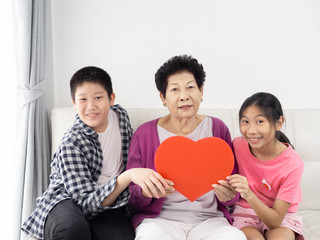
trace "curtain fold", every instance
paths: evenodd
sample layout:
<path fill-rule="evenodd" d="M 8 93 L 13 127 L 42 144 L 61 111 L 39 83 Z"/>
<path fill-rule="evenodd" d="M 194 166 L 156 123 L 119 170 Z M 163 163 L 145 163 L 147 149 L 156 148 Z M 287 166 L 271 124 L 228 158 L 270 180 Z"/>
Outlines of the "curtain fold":
<path fill-rule="evenodd" d="M 16 169 L 18 178 L 16 193 L 19 206 L 16 212 L 16 222 L 19 229 L 17 235 L 14 239 L 25 239 L 26 236 L 20 230 L 21 225 L 28 217 L 35 207 L 36 197 L 40 195 L 48 186 L 48 182 L 50 158 L 50 142 L 48 116 L 45 100 L 45 69 L 47 8 L 48 0 L 14 0 L 14 6 L 16 19 L 17 59 L 18 80 L 19 110 L 19 132 L 17 149 L 19 167 Z"/>

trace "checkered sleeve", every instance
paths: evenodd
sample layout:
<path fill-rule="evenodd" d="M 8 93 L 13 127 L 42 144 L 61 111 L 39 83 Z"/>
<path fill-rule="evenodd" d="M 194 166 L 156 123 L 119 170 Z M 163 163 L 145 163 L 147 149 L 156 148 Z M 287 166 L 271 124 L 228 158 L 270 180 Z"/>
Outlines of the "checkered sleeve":
<path fill-rule="evenodd" d="M 102 207 L 101 204 L 106 197 L 113 191 L 116 184 L 116 177 L 109 181 L 105 185 L 97 188 L 91 172 L 93 166 L 97 165 L 95 162 L 98 157 L 92 155 L 99 154 L 93 151 L 88 142 L 77 139 L 73 139 L 61 147 L 59 166 L 60 172 L 65 189 L 69 195 L 74 200 L 76 204 L 80 206 L 84 214 L 88 216 L 93 216 L 98 212 L 100 212 L 107 208 L 116 208 L 126 204 L 129 198 L 129 191 L 124 191 L 110 207 Z"/>

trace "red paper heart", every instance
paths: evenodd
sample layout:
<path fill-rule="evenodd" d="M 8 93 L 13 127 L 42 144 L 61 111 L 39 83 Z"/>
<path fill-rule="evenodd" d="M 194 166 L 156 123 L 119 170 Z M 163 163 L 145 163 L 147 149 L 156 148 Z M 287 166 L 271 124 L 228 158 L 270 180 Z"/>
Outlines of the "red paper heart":
<path fill-rule="evenodd" d="M 188 138 L 180 136 L 176 136 L 168 138 L 162 142 L 156 152 L 155 159 L 155 165 L 158 172 L 165 178 L 174 182 L 174 188 L 191 201 L 193 201 L 213 189 L 212 184 L 217 183 L 218 180 L 224 179 L 231 174 L 234 167 L 234 158 L 233 153 L 229 145 L 222 139 L 215 137 L 210 137 L 204 138 L 196 142 Z"/>

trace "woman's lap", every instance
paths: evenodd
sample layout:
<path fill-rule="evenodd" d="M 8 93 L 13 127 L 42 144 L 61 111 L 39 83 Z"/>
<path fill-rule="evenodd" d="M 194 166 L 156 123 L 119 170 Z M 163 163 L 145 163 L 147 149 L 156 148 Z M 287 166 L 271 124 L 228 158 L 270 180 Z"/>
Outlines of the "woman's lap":
<path fill-rule="evenodd" d="M 194 240 L 198 239 L 213 240 L 244 240 L 246 239 L 243 233 L 239 230 L 230 225 L 226 219 L 222 217 L 220 218 L 212 218 L 198 224 L 189 224 L 158 218 L 151 219 L 151 218 L 143 220 L 141 224 L 137 227 L 136 232 L 136 240 L 149 239 L 159 240 L 161 239 L 165 240 L 166 239 L 170 240 L 173 239 L 183 239 Z"/>

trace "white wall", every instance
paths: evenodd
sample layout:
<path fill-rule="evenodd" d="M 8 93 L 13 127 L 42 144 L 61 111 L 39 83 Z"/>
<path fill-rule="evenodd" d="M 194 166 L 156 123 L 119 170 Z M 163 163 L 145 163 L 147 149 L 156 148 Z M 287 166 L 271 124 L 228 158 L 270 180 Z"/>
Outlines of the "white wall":
<path fill-rule="evenodd" d="M 246 97 L 258 91 L 268 91 L 277 95 L 285 108 L 320 108 L 320 97 L 318 84 L 320 77 L 320 1 L 316 0 L 165 0 L 158 1 L 146 0 L 52 0 L 52 34 L 53 54 L 54 106 L 70 106 L 69 81 L 73 73 L 83 66 L 94 65 L 101 67 L 108 71 L 112 78 L 117 102 L 126 107 L 162 107 L 154 82 L 154 74 L 164 61 L 175 55 L 182 54 L 191 54 L 203 64 L 207 74 L 207 80 L 205 84 L 203 108 L 238 108 Z"/>

